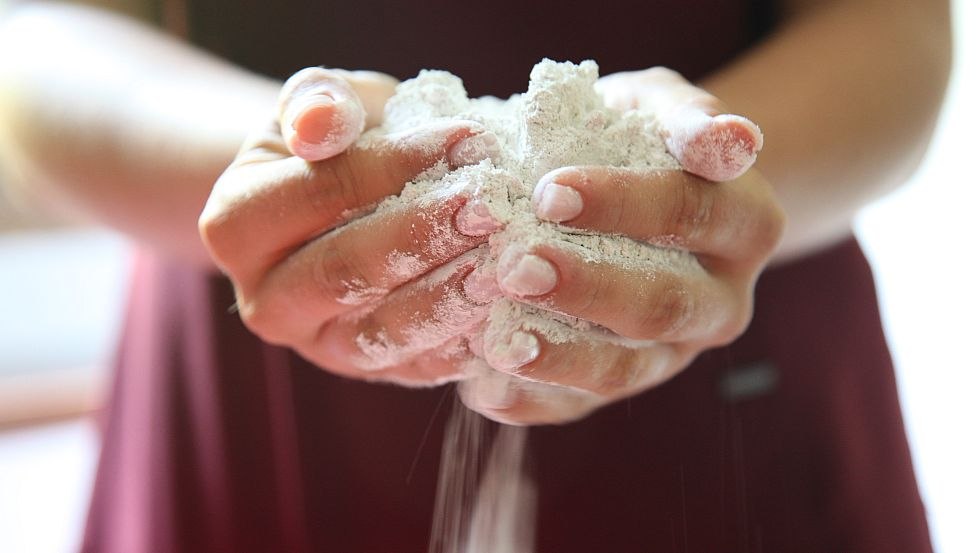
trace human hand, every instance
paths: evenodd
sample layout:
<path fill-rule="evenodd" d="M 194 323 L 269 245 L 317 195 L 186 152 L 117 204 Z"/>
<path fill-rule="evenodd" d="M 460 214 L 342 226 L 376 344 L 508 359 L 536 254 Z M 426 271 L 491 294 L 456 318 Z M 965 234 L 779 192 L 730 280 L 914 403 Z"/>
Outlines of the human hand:
<path fill-rule="evenodd" d="M 248 327 L 267 342 L 289 346 L 314 363 L 336 373 L 355 378 L 429 384 L 457 378 L 460 364 L 444 349 L 428 358 L 426 347 L 418 345 L 380 358 L 357 343 L 358 330 L 371 321 L 383 321 L 376 330 L 394 336 L 411 322 L 412 313 L 402 310 L 393 314 L 388 296 L 396 289 L 445 264 L 452 262 L 436 274 L 460 285 L 478 259 L 479 251 L 463 255 L 480 245 L 495 227 L 460 194 L 418 198 L 391 212 L 368 214 L 381 199 L 398 194 L 406 182 L 441 161 L 451 169 L 494 156 L 495 139 L 475 123 L 441 123 L 394 135 L 381 135 L 355 144 L 365 126 L 379 122 L 385 100 L 394 92 L 395 79 L 376 73 L 307 69 L 290 78 L 282 89 L 276 118 L 248 138 L 232 164 L 217 181 L 199 221 L 200 234 L 215 261 L 234 283 L 240 316 Z M 482 304 L 464 300 L 455 322 L 464 329 L 480 320 Z M 438 343 L 452 341 L 458 331 Z"/>
<path fill-rule="evenodd" d="M 757 128 L 742 117 L 727 115 L 720 101 L 664 69 L 609 76 L 599 82 L 607 100 L 618 106 L 652 109 L 659 117 L 671 151 L 689 171 L 646 171 L 600 167 L 566 167 L 543 176 L 532 197 L 538 218 L 574 228 L 623 235 L 649 244 L 691 252 L 698 262 L 655 269 L 584 260 L 579 254 L 556 244 L 542 244 L 529 249 L 513 245 L 499 260 L 495 279 L 502 293 L 515 300 L 590 321 L 610 331 L 606 336 L 583 333 L 564 343 L 552 343 L 541 333 L 529 328 L 489 328 L 473 341 L 472 348 L 486 360 L 489 369 L 459 385 L 464 403 L 494 420 L 514 424 L 557 423 L 579 418 L 599 407 L 659 385 L 684 369 L 700 351 L 731 342 L 746 328 L 751 316 L 754 283 L 780 238 L 785 219 L 764 176 L 750 167 L 762 142 Z M 691 172 L 725 182 L 712 182 Z"/>

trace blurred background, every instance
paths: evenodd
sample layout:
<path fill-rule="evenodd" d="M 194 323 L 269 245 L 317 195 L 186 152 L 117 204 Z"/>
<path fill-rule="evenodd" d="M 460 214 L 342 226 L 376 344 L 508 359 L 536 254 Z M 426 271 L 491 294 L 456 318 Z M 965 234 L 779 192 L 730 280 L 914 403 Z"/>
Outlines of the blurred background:
<path fill-rule="evenodd" d="M 975 103 L 980 94 L 980 37 L 971 33 L 980 22 L 980 1 L 955 0 L 956 57 L 950 90 L 933 146 L 918 174 L 906 187 L 864 210 L 855 227 L 875 270 L 886 329 L 896 363 L 909 436 L 937 553 L 977 553 L 980 549 L 980 430 L 980 356 L 973 348 L 980 340 L 980 247 L 980 180 L 974 172 L 978 157 L 974 140 L 980 121 Z M 122 237 L 100 229 L 55 227 L 19 214 L 0 196 L 0 553 L 65 553 L 74 551 L 80 536 L 98 451 L 97 410 L 106 391 L 115 339 L 121 323 L 127 286 L 130 245 Z"/>

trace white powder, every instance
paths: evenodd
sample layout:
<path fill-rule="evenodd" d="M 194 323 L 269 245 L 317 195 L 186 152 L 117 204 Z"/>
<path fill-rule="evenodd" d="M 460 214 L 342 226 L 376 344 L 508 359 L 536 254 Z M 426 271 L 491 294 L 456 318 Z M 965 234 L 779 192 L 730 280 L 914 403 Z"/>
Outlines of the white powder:
<path fill-rule="evenodd" d="M 423 71 L 417 78 L 401 84 L 387 105 L 383 125 L 362 137 L 363 145 L 383 134 L 405 131 L 440 120 L 476 121 L 497 137 L 501 149 L 490 159 L 454 170 L 441 163 L 406 185 L 402 193 L 381 203 L 372 218 L 390 216 L 412 205 L 434 206 L 454 195 L 465 194 L 482 203 L 503 228 L 490 237 L 489 246 L 471 255 L 478 271 L 492 271 L 505 249 L 517 243 L 527 248 L 546 242 L 575 252 L 589 262 L 612 262 L 651 276 L 665 269 L 675 273 L 701 270 L 694 257 L 680 250 L 662 248 L 618 236 L 586 232 L 539 220 L 532 211 L 531 196 L 537 181 L 550 171 L 564 166 L 597 165 L 645 169 L 680 169 L 680 165 L 667 152 L 655 119 L 634 111 L 624 113 L 606 108 L 594 88 L 599 67 L 589 60 L 579 65 L 544 60 L 533 68 L 528 91 L 504 101 L 492 97 L 469 99 L 460 79 L 443 71 Z M 531 553 L 534 541 L 534 486 L 522 469 L 527 429 L 501 427 L 488 457 L 482 446 L 489 429 L 486 420 L 458 405 L 447 427 L 430 553 Z M 448 295 L 427 315 L 409 315 L 399 341 L 383 334 L 358 336 L 365 368 L 384 368 L 412 355 L 446 344 L 458 347 L 460 334 L 484 329 L 483 352 L 500 345 L 491 342 L 495 336 L 505 337 L 518 328 L 534 330 L 553 343 L 611 341 L 628 346 L 645 345 L 621 338 L 590 322 L 507 299 L 499 299 L 474 311 L 471 301 L 457 292 Z M 410 277 L 425 265 L 415 252 L 394 252 L 387 257 L 387 270 L 394 279 Z M 459 235 L 448 226 L 438 233 L 429 255 L 449 254 Z M 422 291 L 434 289 L 454 272 L 445 266 L 424 276 Z M 470 366 L 473 375 L 484 374 L 481 382 L 492 383 L 493 370 L 479 359 Z M 373 291 L 356 290 L 351 297 L 370 296 Z"/>
<path fill-rule="evenodd" d="M 440 163 L 406 186 L 401 194 L 381 202 L 376 214 L 392 213 L 416 201 L 431 205 L 453 195 L 466 194 L 483 204 L 504 228 L 490 237 L 490 255 L 486 257 L 484 270 L 492 270 L 504 249 L 516 243 L 529 247 L 545 242 L 575 251 L 588 262 L 605 261 L 628 266 L 650 275 L 668 268 L 672 273 L 702 270 L 692 256 L 679 250 L 662 248 L 620 236 L 587 232 L 539 220 L 532 210 L 531 195 L 539 179 L 553 169 L 578 165 L 598 165 L 645 169 L 680 169 L 680 165 L 667 151 L 654 117 L 635 111 L 622 112 L 605 107 L 594 87 L 599 71 L 595 62 L 559 63 L 545 59 L 532 69 L 528 91 L 505 100 L 489 97 L 469 99 L 460 78 L 444 71 L 422 71 L 418 77 L 401 84 L 386 106 L 383 124 L 361 138 L 369 144 L 377 135 L 405 131 L 437 121 L 476 121 L 497 137 L 501 149 L 494 159 L 453 170 Z M 556 344 L 585 337 L 592 333 L 608 337 L 609 333 L 586 321 L 501 298 L 489 308 L 488 335 L 503 334 L 518 328 L 534 329 Z M 395 252 L 388 256 L 388 268 L 394 275 L 417 270 L 419 259 L 409 252 Z M 380 351 L 390 345 L 369 336 L 359 341 L 370 354 L 372 368 L 380 358 L 394 359 Z M 436 251 L 449 245 L 456 231 L 446 227 L 445 234 L 433 242 Z M 420 330 L 416 345 L 419 350 L 439 345 L 427 339 L 434 335 Z"/>
<path fill-rule="evenodd" d="M 488 421 L 456 401 L 448 421 L 444 440 L 429 549 L 429 553 L 534 553 L 536 489 L 523 467 L 528 430 L 524 427 L 502 426 L 493 429 L 487 425 Z M 492 444 L 487 452 L 487 444 L 492 437 Z"/>

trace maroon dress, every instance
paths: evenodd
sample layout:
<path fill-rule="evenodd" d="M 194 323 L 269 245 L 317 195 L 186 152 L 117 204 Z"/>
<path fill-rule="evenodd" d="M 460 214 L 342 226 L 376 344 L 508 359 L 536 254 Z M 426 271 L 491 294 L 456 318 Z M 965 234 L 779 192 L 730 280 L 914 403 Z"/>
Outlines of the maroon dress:
<path fill-rule="evenodd" d="M 882 335 L 871 273 L 855 241 L 849 240 L 817 255 L 765 272 L 758 285 L 755 318 L 747 333 L 732 345 L 703 353 L 688 370 L 663 386 L 604 409 L 577 424 L 532 429 L 530 447 L 539 494 L 538 551 L 542 553 L 601 552 L 929 552 L 930 542 L 903 428 L 892 367 Z M 288 350 L 261 343 L 229 310 L 235 299 L 226 279 L 145 255 L 139 259 L 107 417 L 105 438 L 83 549 L 87 553 L 264 552 L 418 553 L 426 550 L 434 498 L 442 429 L 448 410 L 447 389 L 415 390 L 345 380 L 308 364 Z M 421 67 L 447 68 L 462 76 L 472 95 L 524 90 L 528 69 L 542 57 L 597 60 L 604 72 L 664 64 L 695 78 L 721 65 L 765 34 L 772 22 L 763 2 L 711 0 L 531 3 L 508 0 L 470 4 L 440 1 L 410 3 L 201 0 L 186 7 L 190 36 L 199 44 L 235 62 L 281 78 L 306 64 L 372 68 L 409 78 Z"/>

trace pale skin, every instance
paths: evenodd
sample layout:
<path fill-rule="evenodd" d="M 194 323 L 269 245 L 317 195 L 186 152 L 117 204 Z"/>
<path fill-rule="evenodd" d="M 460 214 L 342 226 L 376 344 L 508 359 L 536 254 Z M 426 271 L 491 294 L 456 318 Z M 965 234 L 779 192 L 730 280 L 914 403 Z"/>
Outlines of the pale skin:
<path fill-rule="evenodd" d="M 33 188 L 23 192 L 116 226 L 169 255 L 204 265 L 214 261 L 235 282 L 244 321 L 262 338 L 291 347 L 321 367 L 349 377 L 422 384 L 458 378 L 461 364 L 471 355 L 484 356 L 494 370 L 459 387 L 465 403 L 495 419 L 521 424 L 573 421 L 606 403 L 639 393 L 681 371 L 702 350 L 732 341 L 749 322 L 754 281 L 767 263 L 787 261 L 830 245 L 847 235 L 851 216 L 863 205 L 900 183 L 923 152 L 942 96 L 949 63 L 948 5 L 930 0 L 900 3 L 853 0 L 834 2 L 789 2 L 782 26 L 768 41 L 702 83 L 736 112 L 747 115 L 766 132 L 766 148 L 755 167 L 736 178 L 722 170 L 713 182 L 684 172 L 630 173 L 600 167 L 562 169 L 540 182 L 534 196 L 539 216 L 573 226 L 682 246 L 697 255 L 705 271 L 695 277 L 665 274 L 650 280 L 623 267 L 591 265 L 548 245 L 512 254 L 495 275 L 475 275 L 470 252 L 487 237 L 456 225 L 468 198 L 452 198 L 427 219 L 458 230 L 454 250 L 428 255 L 428 231 L 399 232 L 423 221 L 418 212 L 407 211 L 383 229 L 344 224 L 349 213 L 367 208 L 439 158 L 465 165 L 460 143 L 483 144 L 482 129 L 464 124 L 436 125 L 357 149 L 343 150 L 361 130 L 357 118 L 373 125 L 394 82 L 378 73 L 302 73 L 284 88 L 117 19 L 51 4 L 15 11 L 3 24 L 0 48 L 28 46 L 36 35 L 49 43 L 27 64 L 6 57 L 0 64 L 0 124 L 4 163 L 31 177 Z M 552 343 L 518 328 L 509 336 L 481 336 L 477 330 L 487 302 L 499 293 L 588 319 L 631 339 L 656 340 L 657 345 L 636 349 L 614 344 Z M 382 329 L 397 337 L 408 313 L 427 310 L 453 288 L 473 301 L 457 336 L 449 332 L 441 349 L 413 353 L 384 367 L 364 370 L 353 337 Z M 717 98 L 661 69 L 606 77 L 602 91 L 611 105 L 651 108 L 680 130 L 728 109 Z M 375 270 L 392 250 L 417 252 L 424 261 L 418 272 L 446 265 L 444 285 L 423 290 L 410 273 L 394 279 Z M 377 302 L 371 316 L 354 320 L 342 317 L 362 301 Z M 95 62 L 111 65 L 118 80 L 87 78 Z M 517 278 L 508 273 L 528 253 L 536 270 Z M 433 154 L 414 146 L 423 137 L 437 137 L 443 147 Z M 360 278 L 375 295 L 351 298 L 349 285 Z M 195 98 L 178 112 L 167 113 L 165 98 Z M 104 40 L 79 49 L 78 39 L 96 31 Z M 199 226 L 208 250 L 196 238 L 196 220 L 210 192 Z M 296 87 L 306 79 L 324 87 Z"/>

